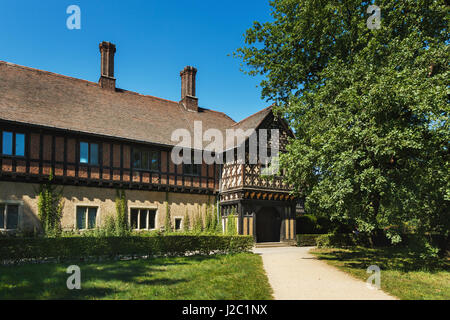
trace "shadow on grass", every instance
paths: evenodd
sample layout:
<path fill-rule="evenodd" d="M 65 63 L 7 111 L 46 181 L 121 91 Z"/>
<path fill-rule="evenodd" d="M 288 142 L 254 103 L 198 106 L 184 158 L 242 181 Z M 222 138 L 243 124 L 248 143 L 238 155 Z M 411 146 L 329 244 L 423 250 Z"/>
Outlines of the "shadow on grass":
<path fill-rule="evenodd" d="M 217 260 L 221 257 L 213 256 L 192 256 L 190 257 L 144 259 L 121 261 L 86 262 L 74 262 L 20 265 L 21 266 L 0 266 L 0 299 L 101 299 L 128 290 L 136 286 L 173 286 L 183 282 L 188 282 L 193 280 L 182 277 L 182 272 L 177 274 L 177 269 L 172 273 L 168 274 L 166 269 L 175 266 L 187 266 L 205 261 Z M 79 265 L 81 272 L 81 290 L 67 290 L 66 282 L 70 274 L 66 274 L 66 268 L 71 264 Z"/>
<path fill-rule="evenodd" d="M 337 260 L 343 262 L 344 266 L 356 269 L 364 269 L 371 265 L 376 265 L 385 270 L 397 270 L 402 272 L 417 271 L 421 271 L 425 270 L 431 272 L 448 271 L 450 268 L 450 263 L 445 259 L 430 261 L 422 259 L 418 253 L 412 252 L 405 248 L 390 247 L 371 249 L 367 248 L 357 247 L 358 248 L 338 249 L 329 249 L 321 250 L 316 256 L 321 260 Z"/>

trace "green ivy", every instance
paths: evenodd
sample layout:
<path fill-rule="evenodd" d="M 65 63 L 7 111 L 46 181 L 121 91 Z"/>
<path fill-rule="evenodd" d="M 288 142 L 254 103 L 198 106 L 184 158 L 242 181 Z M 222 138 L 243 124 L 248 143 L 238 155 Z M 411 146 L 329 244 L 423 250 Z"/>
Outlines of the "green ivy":
<path fill-rule="evenodd" d="M 165 210 L 165 232 L 173 232 L 173 228 L 172 227 L 170 210 L 168 204 L 168 193 L 166 193 Z"/>
<path fill-rule="evenodd" d="M 39 186 L 38 197 L 38 216 L 41 222 L 43 232 L 44 236 L 51 237 L 57 237 L 61 235 L 62 228 L 61 225 L 62 212 L 64 203 L 62 196 L 62 189 L 58 191 L 57 185 L 54 185 L 54 178 L 51 170 L 47 181 Z"/>
<path fill-rule="evenodd" d="M 130 229 L 128 225 L 127 212 L 127 201 L 126 197 L 125 190 L 121 190 L 117 189 L 116 192 L 116 197 L 115 201 L 116 207 L 116 218 L 114 219 L 115 223 L 115 235 L 120 236 L 127 235 L 125 234 L 129 233 Z M 111 222 L 110 220 L 110 224 L 112 224 Z M 111 225 L 109 228 L 111 229 Z"/>
<path fill-rule="evenodd" d="M 189 231 L 191 226 L 190 224 L 190 220 L 189 215 L 187 209 L 185 211 L 183 226 L 183 231 Z"/>

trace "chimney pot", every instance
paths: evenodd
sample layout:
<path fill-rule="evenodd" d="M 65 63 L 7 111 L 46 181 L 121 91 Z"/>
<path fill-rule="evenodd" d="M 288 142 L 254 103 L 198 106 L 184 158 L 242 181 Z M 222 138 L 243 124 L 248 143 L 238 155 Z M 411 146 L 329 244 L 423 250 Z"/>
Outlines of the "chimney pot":
<path fill-rule="evenodd" d="M 99 44 L 99 48 L 101 55 L 101 75 L 99 81 L 100 87 L 115 91 L 115 83 L 116 79 L 114 77 L 114 56 L 116 51 L 116 47 L 113 43 L 103 41 Z"/>

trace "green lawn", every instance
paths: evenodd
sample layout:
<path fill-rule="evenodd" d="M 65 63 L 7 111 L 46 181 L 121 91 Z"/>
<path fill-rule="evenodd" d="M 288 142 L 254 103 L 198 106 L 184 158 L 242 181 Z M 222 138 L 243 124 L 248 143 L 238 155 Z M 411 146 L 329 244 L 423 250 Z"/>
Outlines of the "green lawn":
<path fill-rule="evenodd" d="M 0 266 L 0 299 L 171 299 L 272 299 L 272 291 L 262 265 L 262 260 L 260 256 L 249 253 L 241 253 L 232 255 L 224 255 L 162 258 L 122 261 L 113 261 L 93 263 L 38 264 L 14 266 Z M 65 272 L 70 264 L 77 264 L 81 270 L 81 290 L 67 290 L 66 281 L 70 275 Z"/>
<path fill-rule="evenodd" d="M 381 289 L 388 293 L 401 299 L 423 299 L 450 300 L 450 263 L 448 259 L 442 261 L 440 267 L 429 268 L 425 268 L 416 255 L 405 248 L 383 248 L 371 249 L 358 247 L 349 249 L 314 249 L 310 251 L 320 259 L 352 275 L 365 281 L 371 275 L 366 272 L 367 267 L 371 265 L 378 265 L 381 270 Z"/>

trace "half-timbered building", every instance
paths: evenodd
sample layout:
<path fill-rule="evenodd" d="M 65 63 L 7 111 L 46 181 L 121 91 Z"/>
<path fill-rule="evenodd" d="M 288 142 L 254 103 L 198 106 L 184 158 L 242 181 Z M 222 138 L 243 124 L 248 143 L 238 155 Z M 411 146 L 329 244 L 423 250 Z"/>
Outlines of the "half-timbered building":
<path fill-rule="evenodd" d="M 230 161 L 225 163 L 175 164 L 171 158 L 173 130 L 181 128 L 193 133 L 194 122 L 201 121 L 204 130 L 211 128 L 224 132 L 230 128 L 279 129 L 281 152 L 292 133 L 285 121 L 273 114 L 271 106 L 237 123 L 223 113 L 199 107 L 195 91 L 196 68 L 186 67 L 181 72 L 181 101 L 170 101 L 117 88 L 114 70 L 115 45 L 104 41 L 100 45 L 101 75 L 97 83 L 0 61 L 0 231 L 29 230 L 39 229 L 37 189 L 52 174 L 55 183 L 61 186 L 64 202 L 62 228 L 83 230 L 103 225 L 107 216 L 115 213 L 116 189 L 126 189 L 128 217 L 133 228 L 141 230 L 159 229 L 163 226 L 167 207 L 170 211 L 173 225 L 182 229 L 185 214 L 193 215 L 214 204 L 221 209 L 217 211 L 224 223 L 231 212 L 237 213 L 237 226 L 239 234 L 254 235 L 256 242 L 273 241 L 292 241 L 295 237 L 295 199 L 281 176 L 264 177 L 261 172 L 262 163 L 253 164 Z"/>

